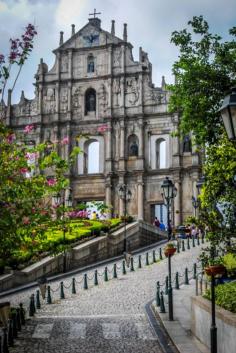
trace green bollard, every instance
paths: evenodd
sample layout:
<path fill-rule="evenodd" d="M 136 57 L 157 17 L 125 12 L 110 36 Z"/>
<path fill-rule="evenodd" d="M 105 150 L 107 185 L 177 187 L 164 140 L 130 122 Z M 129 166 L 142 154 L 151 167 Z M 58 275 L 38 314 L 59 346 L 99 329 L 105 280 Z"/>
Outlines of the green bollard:
<path fill-rule="evenodd" d="M 188 237 L 187 240 L 187 249 L 190 250 L 190 242 Z"/>
<path fill-rule="evenodd" d="M 25 325 L 25 309 L 24 311 L 23 304 L 21 303 L 18 305 L 20 306 L 20 310 L 21 324 L 24 325 Z"/>
<path fill-rule="evenodd" d="M 13 319 L 9 319 L 8 332 L 8 343 L 9 347 L 12 347 L 14 345 L 13 330 L 12 323 L 13 325 L 12 320 Z"/>
<path fill-rule="evenodd" d="M 163 291 L 161 291 L 160 300 L 160 313 L 165 313 L 166 311 L 165 310 L 164 299 L 163 295 Z"/>
<path fill-rule="evenodd" d="M 97 270 L 95 270 L 94 275 L 94 284 L 95 286 L 98 285 L 98 274 Z"/>
<path fill-rule="evenodd" d="M 131 272 L 135 271 L 134 268 L 134 262 L 133 257 L 131 257 L 131 261 L 130 270 Z"/>
<path fill-rule="evenodd" d="M 36 308 L 39 309 L 41 308 L 40 299 L 40 292 L 38 289 L 36 292 Z"/>
<path fill-rule="evenodd" d="M 85 272 L 84 277 L 84 284 L 83 287 L 85 291 L 86 289 L 87 291 L 88 287 L 87 275 Z"/>
<path fill-rule="evenodd" d="M 192 240 L 192 246 L 195 247 L 195 239 L 193 235 Z"/>
<path fill-rule="evenodd" d="M 157 286 L 156 291 L 157 289 L 156 296 L 156 304 L 159 308 L 160 304 L 160 284 L 158 280 L 157 282 Z"/>
<path fill-rule="evenodd" d="M 153 250 L 153 263 L 156 263 L 156 257 L 155 250 Z"/>
<path fill-rule="evenodd" d="M 197 265 L 195 262 L 193 265 L 193 279 L 196 279 L 197 275 Z"/>
<path fill-rule="evenodd" d="M 139 255 L 138 260 L 138 268 L 142 268 L 142 259 L 141 255 Z"/>
<path fill-rule="evenodd" d="M 17 331 L 21 331 L 21 326 L 20 313 L 20 309 L 18 308 L 16 308 L 16 321 Z"/>
<path fill-rule="evenodd" d="M 146 264 L 148 267 L 149 263 L 149 255 L 147 251 L 146 256 Z"/>
<path fill-rule="evenodd" d="M 124 261 L 123 259 L 122 264 L 122 272 L 124 276 L 126 273 L 125 259 Z"/>
<path fill-rule="evenodd" d="M 165 283 L 165 295 L 169 294 L 168 293 L 168 276 L 166 276 Z"/>
<path fill-rule="evenodd" d="M 185 243 L 183 239 L 182 242 L 182 251 L 185 251 Z"/>
<path fill-rule="evenodd" d="M 30 317 L 33 317 L 35 312 L 34 309 L 33 299 L 33 295 L 31 295 L 30 298 L 29 314 Z M 13 318 L 13 323 L 14 321 L 14 316 Z M 16 316 L 16 314 L 13 315 Z"/>
<path fill-rule="evenodd" d="M 107 267 L 105 267 L 104 272 L 104 281 L 107 282 L 108 280 L 108 271 Z"/>
<path fill-rule="evenodd" d="M 163 259 L 162 252 L 162 248 L 159 248 L 159 257 L 161 261 Z"/>
<path fill-rule="evenodd" d="M 47 301 L 46 299 L 47 304 L 52 304 L 51 291 L 50 285 L 48 285 L 47 288 Z"/>
<path fill-rule="evenodd" d="M 177 253 L 180 253 L 180 250 L 179 241 L 177 241 Z"/>
<path fill-rule="evenodd" d="M 176 272 L 175 279 L 175 289 L 179 290 L 177 289 L 179 289 L 179 274 L 180 273 Z"/>
<path fill-rule="evenodd" d="M 200 243 L 200 240 L 198 235 L 197 240 L 197 244 L 199 247 Z"/>
<path fill-rule="evenodd" d="M 114 264 L 113 269 L 113 278 L 117 278 L 117 266 L 118 265 Z"/>
<path fill-rule="evenodd" d="M 184 284 L 188 285 L 189 284 L 188 273 L 188 268 L 185 268 L 185 280 Z"/>
<path fill-rule="evenodd" d="M 63 282 L 60 282 L 60 299 L 65 299 L 64 288 Z"/>
<path fill-rule="evenodd" d="M 34 313 L 36 313 L 35 299 L 35 297 L 33 293 L 32 296 L 32 304 Z"/>
<path fill-rule="evenodd" d="M 76 294 L 76 287 L 75 282 L 75 278 L 72 278 L 72 294 Z"/>

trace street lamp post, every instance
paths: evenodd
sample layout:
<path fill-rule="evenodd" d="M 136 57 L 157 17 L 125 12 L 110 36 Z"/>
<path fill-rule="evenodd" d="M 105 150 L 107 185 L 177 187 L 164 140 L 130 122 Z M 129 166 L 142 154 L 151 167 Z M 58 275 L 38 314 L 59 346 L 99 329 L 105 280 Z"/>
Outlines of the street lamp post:
<path fill-rule="evenodd" d="M 200 199 L 199 201 L 196 197 L 192 196 L 192 203 L 194 210 L 194 215 L 195 219 L 196 217 L 197 212 L 196 212 L 198 207 L 200 206 Z"/>
<path fill-rule="evenodd" d="M 72 205 L 72 200 L 71 191 L 69 188 L 69 194 L 66 199 L 66 190 L 63 190 L 63 193 L 61 197 L 61 193 L 57 193 L 57 194 L 53 196 L 53 203 L 57 206 L 62 206 L 62 215 L 61 219 L 62 221 L 63 239 L 64 248 L 63 251 L 63 273 L 65 273 L 67 268 L 66 261 L 66 248 L 65 250 L 66 242 L 66 231 L 65 218 L 65 214 L 66 208 L 71 207 Z"/>
<path fill-rule="evenodd" d="M 220 111 L 224 126 L 227 133 L 228 139 L 232 141 L 236 141 L 236 87 L 232 88 L 231 93 L 225 97 L 222 105 L 219 111 Z"/>
<path fill-rule="evenodd" d="M 173 199 L 176 197 L 177 193 L 177 189 L 174 185 L 172 181 L 167 177 L 166 177 L 163 182 L 161 186 L 161 187 L 163 191 L 162 196 L 165 204 L 167 208 L 167 219 L 168 237 L 168 241 L 171 239 L 172 231 L 170 223 L 170 208 L 172 204 Z"/>
<path fill-rule="evenodd" d="M 127 202 L 129 202 L 131 200 L 132 194 L 130 190 L 126 184 L 121 184 L 118 189 L 118 191 L 120 199 L 124 201 L 124 253 L 128 252 L 127 251 L 127 247 L 126 230 L 126 226 L 127 220 L 126 222 L 127 214 Z"/>

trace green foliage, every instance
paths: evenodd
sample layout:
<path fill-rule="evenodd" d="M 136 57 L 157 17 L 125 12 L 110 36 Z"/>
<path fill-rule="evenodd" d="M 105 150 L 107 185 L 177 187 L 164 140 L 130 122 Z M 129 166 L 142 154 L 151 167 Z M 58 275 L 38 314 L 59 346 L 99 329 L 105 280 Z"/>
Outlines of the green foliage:
<path fill-rule="evenodd" d="M 196 144 L 214 143 L 220 140 L 223 129 L 219 111 L 222 100 L 228 92 L 236 83 L 236 43 L 234 39 L 236 34 L 235 28 L 230 30 L 230 34 L 234 38 L 230 41 L 222 42 L 221 37 L 210 33 L 208 23 L 204 20 L 202 16 L 194 16 L 192 20 L 188 22 L 191 30 L 185 29 L 172 33 L 171 42 L 175 44 L 179 49 L 180 53 L 179 58 L 173 65 L 173 73 L 176 79 L 176 83 L 168 87 L 172 93 L 170 100 L 170 112 L 180 112 L 181 119 L 179 126 L 179 134 L 183 136 L 189 133 L 193 132 Z"/>
<path fill-rule="evenodd" d="M 234 313 L 236 313 L 236 282 L 230 282 L 232 283 L 228 283 L 220 285 L 219 285 L 215 288 L 216 300 L 216 304 L 225 309 Z M 207 290 L 204 296 L 207 299 L 211 300 L 211 291 Z"/>
<path fill-rule="evenodd" d="M 227 270 L 227 272 L 228 276 L 232 276 L 236 275 L 236 254 L 231 253 L 227 253 L 227 254 L 223 256 L 223 263 Z"/>

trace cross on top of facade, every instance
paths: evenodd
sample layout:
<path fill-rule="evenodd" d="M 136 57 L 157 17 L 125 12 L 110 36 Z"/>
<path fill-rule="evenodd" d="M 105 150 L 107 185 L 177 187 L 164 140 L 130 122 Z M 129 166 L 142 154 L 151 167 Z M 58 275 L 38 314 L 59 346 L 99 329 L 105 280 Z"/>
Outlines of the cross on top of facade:
<path fill-rule="evenodd" d="M 94 9 L 94 12 L 89 14 L 89 16 L 93 16 L 95 19 L 96 15 L 102 14 L 99 12 L 100 13 L 96 13 L 96 9 Z"/>

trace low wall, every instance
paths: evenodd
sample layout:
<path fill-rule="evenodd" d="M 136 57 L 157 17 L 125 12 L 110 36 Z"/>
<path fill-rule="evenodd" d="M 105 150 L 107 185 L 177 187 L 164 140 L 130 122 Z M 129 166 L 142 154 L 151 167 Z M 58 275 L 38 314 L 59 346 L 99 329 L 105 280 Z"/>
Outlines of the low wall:
<path fill-rule="evenodd" d="M 196 296 L 191 298 L 191 329 L 194 335 L 203 343 L 210 349 L 210 337 L 211 315 L 211 302 L 205 299 L 200 296 Z M 217 306 L 216 307 L 216 315 L 217 337 L 218 353 L 235 353 L 236 322 L 236 315 Z"/>
<path fill-rule="evenodd" d="M 128 249 L 130 251 L 137 249 L 142 246 L 163 240 L 166 236 L 166 233 L 159 230 L 151 225 L 149 225 L 144 222 L 134 222 L 126 225 L 126 232 L 124 227 L 105 235 L 93 239 L 76 246 L 69 252 L 67 252 L 67 270 L 81 267 L 113 257 L 122 254 L 124 249 L 124 235 L 126 234 Z M 61 272 L 63 267 L 63 255 L 53 256 L 46 257 L 38 262 L 20 271 L 10 271 L 12 273 L 0 276 L 0 292 L 2 292 L 17 286 L 29 283 L 35 281 L 43 275 L 48 276 Z"/>

